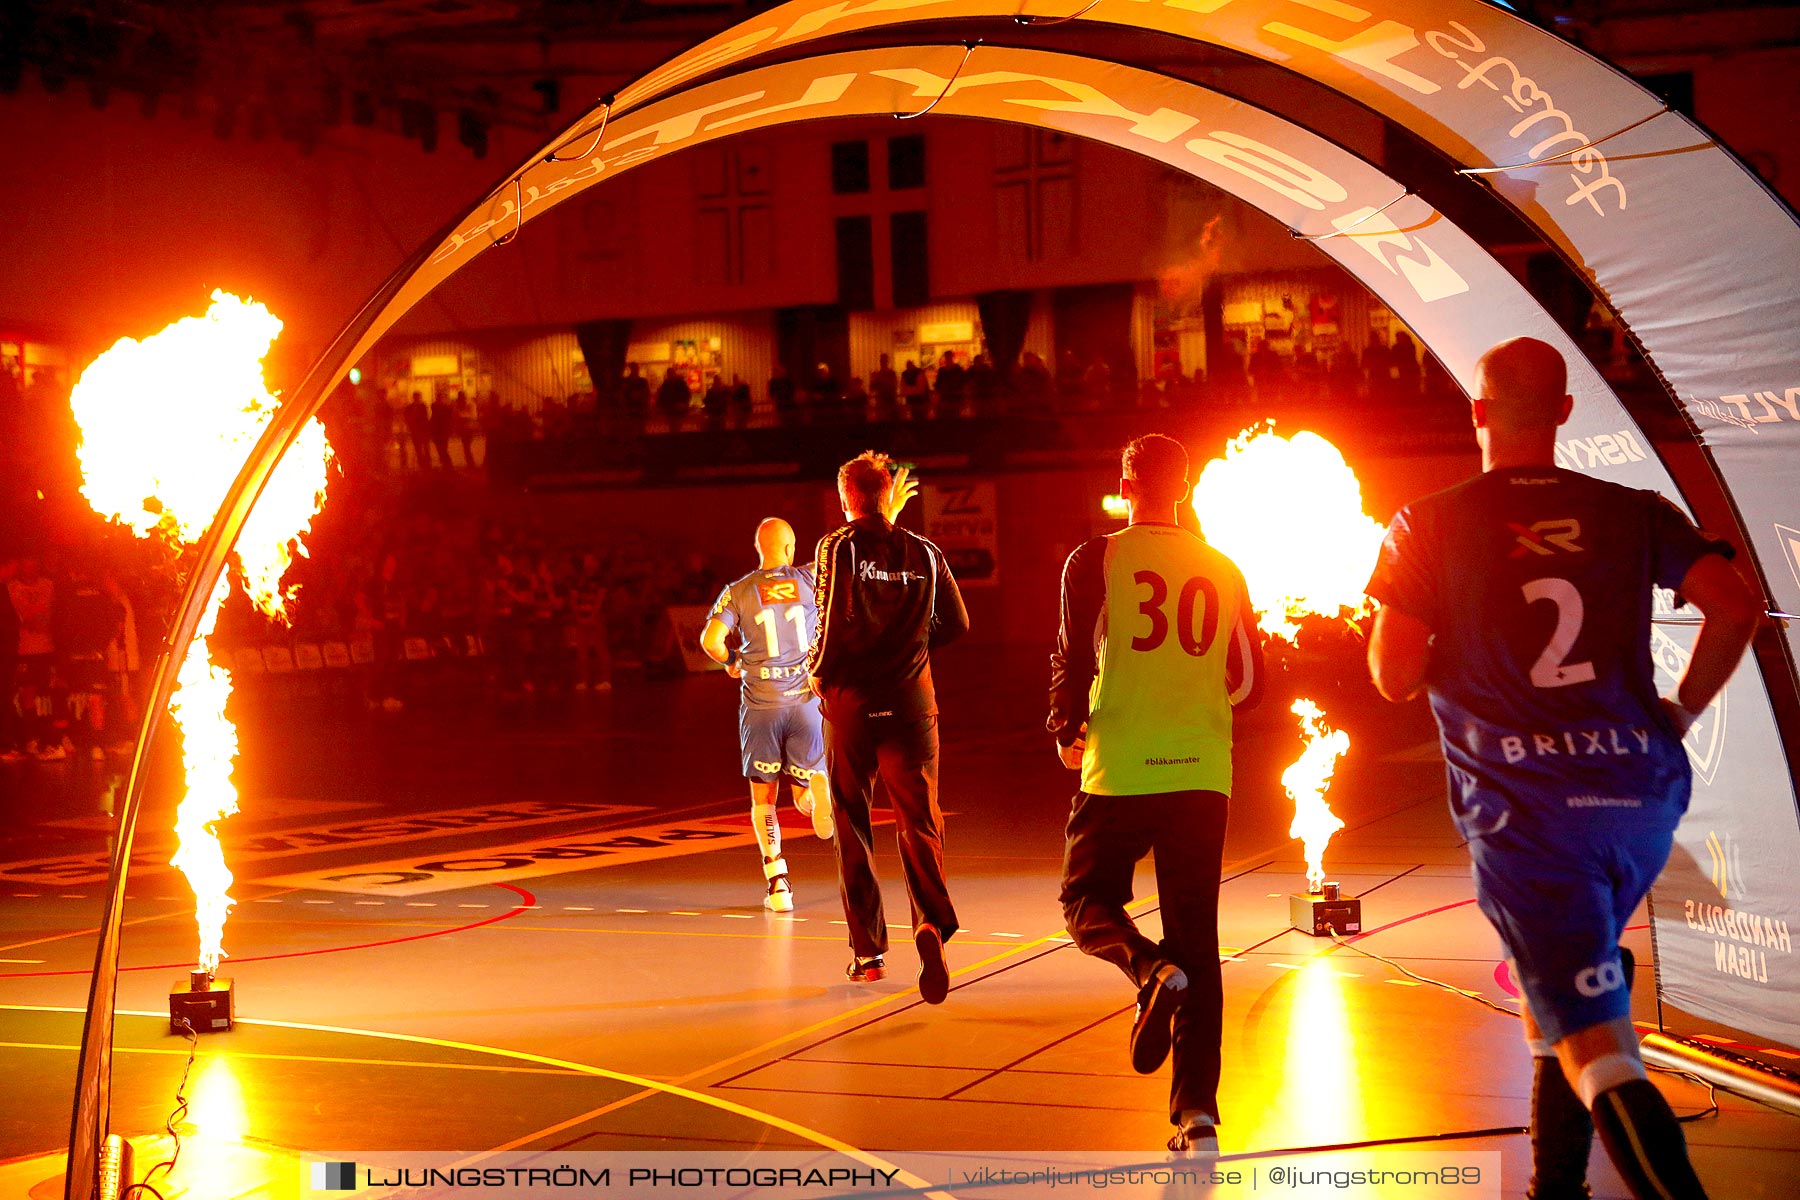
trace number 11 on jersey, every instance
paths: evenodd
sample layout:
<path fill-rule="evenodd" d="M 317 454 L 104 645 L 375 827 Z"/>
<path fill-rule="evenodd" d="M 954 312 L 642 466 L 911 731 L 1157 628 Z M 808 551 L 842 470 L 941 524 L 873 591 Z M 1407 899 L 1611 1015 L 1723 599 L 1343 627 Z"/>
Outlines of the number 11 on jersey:
<path fill-rule="evenodd" d="M 781 656 L 778 621 L 775 611 L 764 607 L 756 614 L 755 623 L 763 629 L 766 641 L 767 653 L 770 658 L 777 658 Z M 796 647 L 803 650 L 810 645 L 806 622 L 806 614 L 803 605 L 795 604 L 786 607 L 784 614 L 787 620 L 796 628 Z"/>

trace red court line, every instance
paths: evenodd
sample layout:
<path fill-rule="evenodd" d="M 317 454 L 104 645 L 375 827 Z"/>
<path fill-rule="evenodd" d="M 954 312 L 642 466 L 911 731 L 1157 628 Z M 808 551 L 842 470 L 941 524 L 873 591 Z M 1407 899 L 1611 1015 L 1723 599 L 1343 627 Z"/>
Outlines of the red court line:
<path fill-rule="evenodd" d="M 524 889 L 505 883 L 495 883 L 491 885 L 511 891 L 521 898 L 521 903 L 506 912 L 467 924 L 410 935 L 351 945 L 226 959 L 231 963 L 237 964 L 304 957 L 394 945 L 464 932 L 507 920 L 536 905 L 535 896 Z M 90 975 L 91 969 L 36 972 L 0 973 L 0 979 Z M 182 962 L 121 967 L 120 973 L 156 970 L 192 970 L 193 962 Z"/>
<path fill-rule="evenodd" d="M 1381 926 L 1360 933 L 1353 937 L 1342 940 L 1347 944 L 1422 918 L 1476 903 L 1474 898 L 1464 900 L 1422 911 L 1390 922 Z"/>

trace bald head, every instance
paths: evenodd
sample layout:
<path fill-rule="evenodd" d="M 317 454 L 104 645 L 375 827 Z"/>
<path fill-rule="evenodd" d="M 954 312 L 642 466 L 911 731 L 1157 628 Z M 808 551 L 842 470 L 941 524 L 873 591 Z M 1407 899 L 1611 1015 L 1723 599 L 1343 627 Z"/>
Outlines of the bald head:
<path fill-rule="evenodd" d="M 1485 410 L 1485 424 L 1501 430 L 1514 431 L 1555 429 L 1566 416 L 1563 405 L 1568 396 L 1567 366 L 1561 353 L 1545 342 L 1522 336 L 1498 344 L 1485 353 L 1477 364 L 1478 398 Z"/>
<path fill-rule="evenodd" d="M 790 525 L 782 519 L 772 517 L 765 519 L 758 525 L 755 536 L 756 547 L 764 567 L 791 565 L 794 559 L 796 543 L 795 535 Z"/>

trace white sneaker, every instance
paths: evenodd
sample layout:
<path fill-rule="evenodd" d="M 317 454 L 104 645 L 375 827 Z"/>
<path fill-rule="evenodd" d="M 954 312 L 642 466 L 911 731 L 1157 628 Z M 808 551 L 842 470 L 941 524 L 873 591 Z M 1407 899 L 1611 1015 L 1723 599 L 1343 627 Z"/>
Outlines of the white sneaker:
<path fill-rule="evenodd" d="M 822 805 L 817 802 L 812 792 L 808 789 L 796 796 L 795 805 L 802 815 L 810 819 L 815 836 L 821 840 L 831 840 L 835 834 L 835 823 L 829 803 Z"/>
<path fill-rule="evenodd" d="M 764 858 L 763 868 L 768 889 L 765 898 L 765 906 L 771 911 L 784 913 L 792 911 L 794 906 L 792 891 L 787 874 L 787 865 L 783 856 L 772 859 Z"/>

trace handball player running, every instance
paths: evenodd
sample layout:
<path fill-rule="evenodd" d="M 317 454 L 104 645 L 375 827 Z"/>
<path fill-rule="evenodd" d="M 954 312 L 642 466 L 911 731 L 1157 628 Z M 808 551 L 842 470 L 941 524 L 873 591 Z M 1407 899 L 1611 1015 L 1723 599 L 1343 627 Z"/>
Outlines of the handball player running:
<path fill-rule="evenodd" d="M 1501 938 L 1525 997 L 1524 1032 L 1535 1061 L 1531 1122 L 1535 1200 L 1588 1196 L 1585 1169 L 1594 1131 L 1635 1196 L 1679 1200 L 1704 1196 L 1671 1108 L 1647 1078 L 1630 1016 L 1631 961 L 1618 944 L 1624 925 L 1669 858 L 1674 831 L 1689 802 L 1692 775 L 1681 737 L 1725 685 L 1760 619 L 1757 599 L 1729 563 L 1732 548 L 1701 533 L 1666 499 L 1555 467 L 1555 432 L 1571 413 L 1564 359 L 1545 342 L 1520 337 L 1496 346 L 1481 358 L 1471 415 L 1483 457 L 1483 475 L 1404 507 L 1391 523 L 1367 594 L 1380 602 L 1368 651 L 1372 676 L 1383 695 L 1398 702 L 1427 687 L 1447 761 L 1452 816 L 1470 848 L 1477 901 Z M 1649 644 L 1654 587 L 1669 588 L 1704 616 L 1690 662 L 1672 696 L 1658 699 Z"/>
<path fill-rule="evenodd" d="M 808 685 L 806 659 L 816 621 L 813 569 L 794 566 L 795 536 L 791 526 L 777 517 L 761 521 L 754 537 L 761 565 L 720 592 L 699 640 L 704 652 L 741 682 L 739 733 L 743 772 L 749 782 L 753 824 L 762 856 L 767 908 L 777 912 L 790 912 L 795 904 L 782 850 L 778 808 L 780 779 L 788 776 L 797 808 L 811 818 L 815 835 L 824 840 L 834 835 L 831 807 L 822 776 L 823 740 L 819 703 Z"/>

